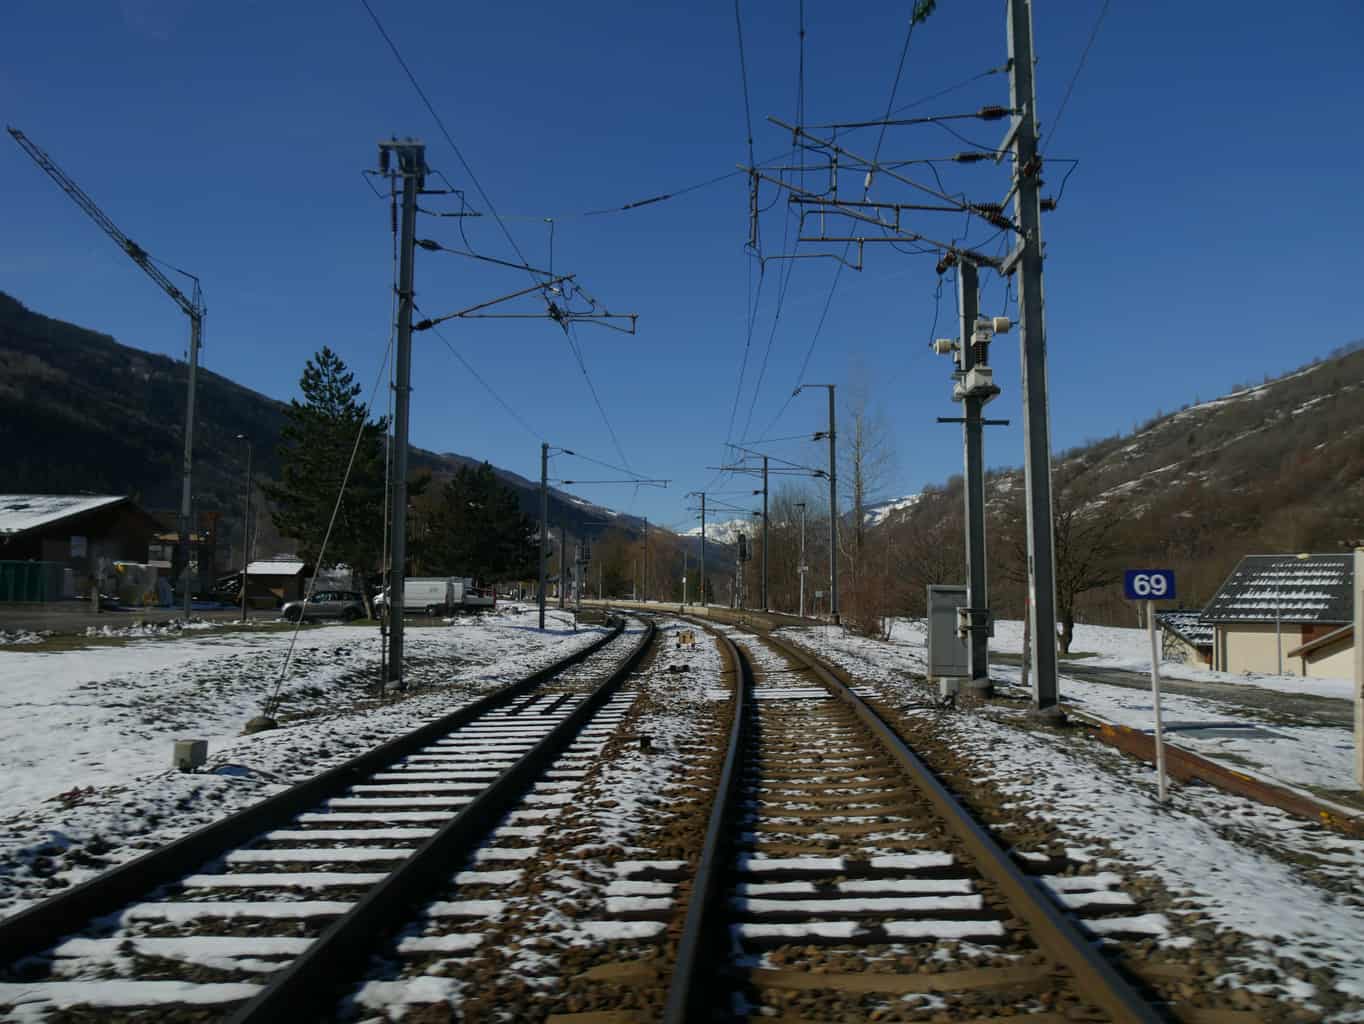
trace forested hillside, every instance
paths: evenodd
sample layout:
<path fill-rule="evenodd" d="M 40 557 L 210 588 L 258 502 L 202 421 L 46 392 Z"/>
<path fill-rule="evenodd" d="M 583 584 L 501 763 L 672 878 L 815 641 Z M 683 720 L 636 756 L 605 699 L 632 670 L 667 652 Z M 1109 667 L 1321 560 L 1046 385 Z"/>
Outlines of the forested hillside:
<path fill-rule="evenodd" d="M 1069 565 L 1057 565 L 1060 582 L 1081 588 L 1098 579 L 1110 580 L 1075 593 L 1077 615 L 1097 621 L 1129 622 L 1133 614 L 1112 579 L 1123 566 L 1169 565 L 1178 573 L 1181 605 L 1198 606 L 1206 601 L 1242 555 L 1250 553 L 1344 551 L 1364 535 L 1364 349 L 1359 342 L 1284 376 L 1167 414 L 1158 414 L 1132 433 L 1087 444 L 1056 456 L 1054 482 L 1059 554 L 1070 554 Z M 901 602 L 921 605 L 924 584 L 962 579 L 962 497 L 960 477 L 926 490 L 919 502 L 886 518 L 875 542 L 892 550 Z M 1022 610 L 1023 476 L 1017 468 L 987 476 L 992 601 L 1000 615 L 1018 616 Z"/>
<path fill-rule="evenodd" d="M 107 335 L 32 312 L 11 296 L 0 292 L 0 490 L 9 493 L 133 493 L 149 511 L 167 511 L 179 506 L 187 366 L 184 362 L 123 345 Z M 286 405 L 203 368 L 198 374 L 194 477 L 195 510 L 223 512 L 223 535 L 236 543 L 245 472 L 245 446 L 236 436 L 244 433 L 253 442 L 256 476 L 278 477 L 277 447 Z M 481 460 L 455 453 L 440 454 L 413 448 L 409 457 L 414 474 L 429 470 L 439 484 L 463 466 L 477 467 Z M 586 522 L 606 518 L 605 510 L 560 491 L 551 491 L 551 520 L 567 523 L 571 532 Z M 497 477 L 514 489 L 523 510 L 539 516 L 538 483 L 497 468 Z M 622 515 L 615 520 L 626 530 L 637 531 L 642 523 Z M 264 519 L 263 552 L 270 553 L 273 538 Z"/>

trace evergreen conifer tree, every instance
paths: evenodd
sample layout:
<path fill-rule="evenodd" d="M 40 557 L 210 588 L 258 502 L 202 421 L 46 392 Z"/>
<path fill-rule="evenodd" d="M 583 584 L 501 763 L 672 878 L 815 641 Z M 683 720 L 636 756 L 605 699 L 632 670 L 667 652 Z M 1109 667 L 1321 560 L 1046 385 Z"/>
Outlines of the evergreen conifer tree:
<path fill-rule="evenodd" d="M 527 577 L 535 573 L 535 523 L 520 510 L 516 492 L 498 481 L 489 463 L 485 462 L 475 468 L 461 467 L 442 489 L 431 517 L 431 525 L 422 559 L 430 571 L 438 575 L 470 576 L 484 583 Z"/>
<path fill-rule="evenodd" d="M 345 563 L 354 570 L 368 608 L 365 577 L 378 567 L 383 547 L 384 459 L 386 420 L 369 421 L 359 397 L 362 389 L 340 358 L 325 346 L 307 362 L 299 383 L 304 401 L 291 400 L 278 449 L 281 466 L 281 481 L 263 487 L 273 506 L 272 519 L 281 535 L 298 541 L 297 553 L 304 561 L 316 565 L 322 557 L 327 567 Z M 325 552 L 320 550 L 335 508 L 337 514 Z"/>

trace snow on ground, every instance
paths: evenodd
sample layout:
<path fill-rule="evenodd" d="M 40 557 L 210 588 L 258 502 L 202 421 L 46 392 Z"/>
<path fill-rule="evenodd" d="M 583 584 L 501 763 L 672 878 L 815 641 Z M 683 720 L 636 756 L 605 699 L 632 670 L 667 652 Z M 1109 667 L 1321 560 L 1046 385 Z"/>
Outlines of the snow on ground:
<path fill-rule="evenodd" d="M 1275 970 L 1280 957 L 1296 962 L 1291 969 L 1305 986 L 1329 986 L 1343 994 L 1364 1000 L 1364 961 L 1356 954 L 1364 940 L 1364 907 L 1357 885 L 1364 867 L 1364 843 L 1339 836 L 1277 810 L 1206 786 L 1173 785 L 1168 806 L 1158 805 L 1153 769 L 1096 742 L 1079 741 L 1071 734 L 1029 729 L 1017 712 L 995 708 L 979 713 L 946 713 L 937 718 L 954 749 L 972 756 L 981 777 L 1017 799 L 1016 814 L 1048 820 L 1074 839 L 1078 856 L 1096 859 L 1098 868 L 1136 870 L 1159 877 L 1176 899 L 1170 914 L 1200 914 L 1219 928 L 1235 929 L 1253 937 L 1249 947 L 1241 946 L 1243 975 L 1228 981 L 1256 989 L 1259 969 Z M 917 642 L 900 630 L 894 642 L 883 643 L 829 628 L 785 629 L 781 634 L 846 667 L 884 697 L 909 710 L 927 705 L 931 690 L 911 677 L 923 667 L 922 632 Z M 1344 1010 L 1327 1017 L 1333 1021 L 1364 1021 L 1364 1010 Z M 1117 688 L 1066 680 L 1066 693 L 1083 687 L 1112 694 Z M 1321 968 L 1335 975 L 1309 977 L 1309 971 Z"/>
<path fill-rule="evenodd" d="M 1078 662 L 1086 666 L 1119 669 L 1144 674 L 1150 673 L 1149 637 L 1145 629 L 1076 624 L 1072 648 L 1073 652 L 1094 654 Z M 1296 675 L 1242 674 L 1210 670 L 1162 660 L 1161 673 L 1163 677 L 1188 681 L 1236 684 L 1289 693 L 1346 699 L 1353 698 L 1353 680 L 1343 679 L 1309 678 Z M 991 640 L 991 649 L 1002 653 L 1022 654 L 1023 624 L 1021 620 L 998 620 L 995 625 L 995 635 Z M 924 620 L 896 619 L 893 626 L 891 638 L 924 644 L 925 634 Z M 1285 651 L 1294 646 L 1285 637 Z"/>
<path fill-rule="evenodd" d="M 1163 722 L 1166 741 L 1236 768 L 1245 768 L 1296 788 L 1354 790 L 1353 759 L 1353 733 L 1348 729 L 1317 725 L 1256 724 L 1254 710 L 1214 699 L 1167 693 L 1162 693 Z M 1153 698 L 1149 692 L 1081 680 L 1062 675 L 1060 685 L 1065 703 L 1104 720 L 1149 732 L 1154 730 Z M 1020 685 L 1021 669 L 997 665 L 990 668 L 993 679 Z"/>
<path fill-rule="evenodd" d="M 244 721 L 255 715 L 279 671 L 292 631 L 219 633 L 179 639 L 134 640 L 122 646 L 42 652 L 18 648 L 0 652 L 0 770 L 7 781 L 0 800 L 0 908 L 38 895 L 33 886 L 49 873 L 73 882 L 280 790 L 543 666 L 600 637 L 602 629 L 571 630 L 571 618 L 555 618 L 544 634 L 533 627 L 531 616 L 500 608 L 498 613 L 458 620 L 451 627 L 408 628 L 409 673 L 418 695 L 379 707 L 365 691 L 378 674 L 379 640 L 374 627 L 330 626 L 299 632 L 280 729 L 241 737 Z M 209 763 L 198 772 L 183 774 L 168 769 L 174 738 L 208 738 Z M 120 847 L 130 837 L 142 848 Z"/>
<path fill-rule="evenodd" d="M 1349 729 L 1310 724 L 1265 723 L 1257 710 L 1214 697 L 1195 697 L 1164 692 L 1161 696 L 1166 739 L 1197 753 L 1263 775 L 1294 788 L 1353 790 L 1353 735 Z M 1103 720 L 1151 732 L 1154 726 L 1153 700 L 1149 692 L 1067 676 L 1064 660 L 1059 668 L 1062 701 Z M 1130 656 L 1138 638 L 1141 650 L 1149 650 L 1149 640 L 1144 630 L 1076 625 L 1075 650 L 1096 651 L 1101 656 L 1076 662 L 1077 666 L 1117 667 L 1149 673 L 1150 661 Z M 923 620 L 896 620 L 889 643 L 877 646 L 883 667 L 898 666 L 900 673 L 923 673 L 927 664 Z M 792 631 L 793 637 L 819 638 L 804 641 L 819 653 L 835 654 L 871 642 L 830 629 Z M 1007 652 L 1021 652 L 1021 622 L 998 622 L 991 649 Z M 1243 682 L 1243 677 L 1228 673 L 1199 671 L 1162 663 L 1161 673 L 1172 678 L 1204 678 L 1208 681 Z M 1017 668 L 996 663 L 989 668 L 995 681 L 1018 685 L 1021 673 Z M 1269 688 L 1293 694 L 1295 684 L 1328 682 L 1294 677 L 1267 677 L 1277 684 Z M 1185 669 L 1182 676 L 1168 669 Z"/>

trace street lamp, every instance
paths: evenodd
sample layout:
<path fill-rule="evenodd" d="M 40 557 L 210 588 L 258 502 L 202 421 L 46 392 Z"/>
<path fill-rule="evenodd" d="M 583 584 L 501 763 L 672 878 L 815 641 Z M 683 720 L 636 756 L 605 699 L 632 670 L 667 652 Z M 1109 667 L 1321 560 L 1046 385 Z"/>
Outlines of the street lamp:
<path fill-rule="evenodd" d="M 244 497 L 242 573 L 240 593 L 241 621 L 247 622 L 247 585 L 250 554 L 251 520 L 252 474 L 253 442 L 244 434 L 238 434 L 235 439 L 245 441 L 247 446 L 246 477 L 246 487 Z"/>

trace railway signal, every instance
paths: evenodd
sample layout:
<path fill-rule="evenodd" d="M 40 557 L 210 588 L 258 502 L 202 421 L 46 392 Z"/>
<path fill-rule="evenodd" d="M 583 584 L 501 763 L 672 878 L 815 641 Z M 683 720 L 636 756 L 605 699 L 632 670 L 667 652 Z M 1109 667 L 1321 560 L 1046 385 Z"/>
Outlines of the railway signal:
<path fill-rule="evenodd" d="M 1157 766 L 1159 799 L 1162 803 L 1168 800 L 1165 765 L 1165 750 L 1163 741 L 1159 665 L 1160 660 L 1155 628 L 1155 601 L 1172 599 L 1176 596 L 1175 577 L 1171 569 L 1138 569 L 1126 571 L 1124 575 L 1124 592 L 1128 600 L 1144 601 L 1146 605 L 1146 617 L 1151 655 L 1151 675 L 1154 711 L 1154 731 Z"/>

